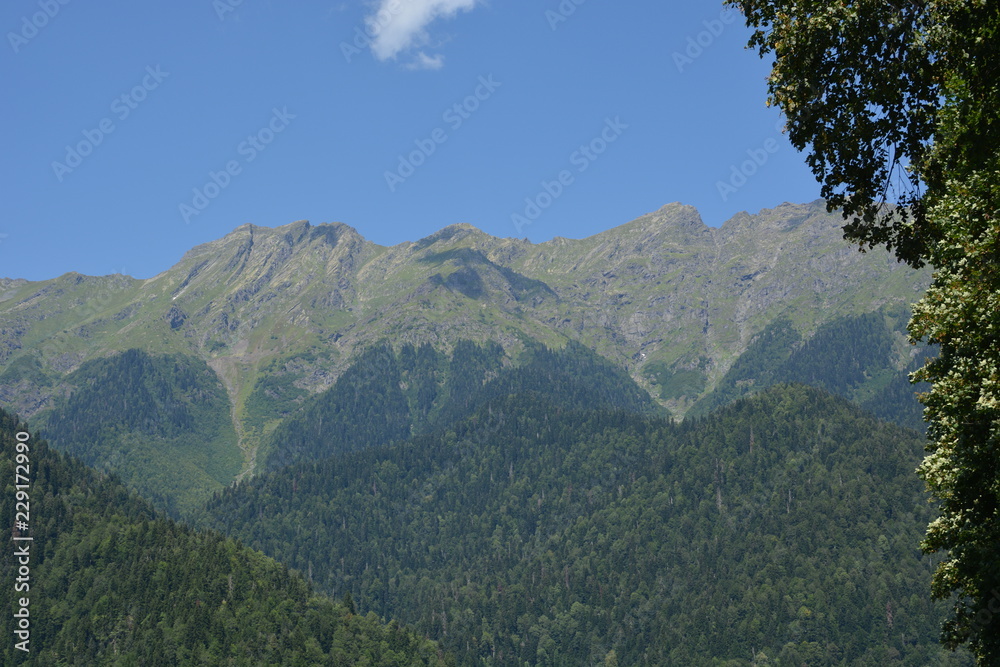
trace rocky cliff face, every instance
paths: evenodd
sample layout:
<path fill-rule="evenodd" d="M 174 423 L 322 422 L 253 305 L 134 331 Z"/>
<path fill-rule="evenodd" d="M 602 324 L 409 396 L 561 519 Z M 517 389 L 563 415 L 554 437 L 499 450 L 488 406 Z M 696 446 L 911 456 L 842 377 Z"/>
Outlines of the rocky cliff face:
<path fill-rule="evenodd" d="M 756 336 L 779 315 L 789 318 L 805 338 L 830 319 L 914 301 L 929 281 L 929 273 L 912 271 L 878 250 L 863 255 L 841 239 L 840 216 L 827 214 L 821 201 L 735 216 L 720 228 L 707 228 L 694 208 L 673 203 L 629 223 L 582 240 L 557 238 L 542 244 L 492 237 L 468 225 L 452 225 L 422 240 L 385 247 L 369 242 L 348 225 L 298 222 L 273 229 L 244 225 L 223 238 L 191 249 L 173 268 L 145 281 L 119 275 L 90 277 L 72 273 L 44 282 L 0 280 L 0 403 L 28 417 L 46 407 L 51 397 L 72 390 L 60 380 L 84 361 L 137 347 L 154 353 L 182 353 L 205 359 L 223 380 L 233 405 L 233 419 L 250 452 L 257 435 L 241 431 L 243 403 L 262 372 L 283 374 L 298 387 L 313 392 L 329 387 L 359 349 L 386 339 L 394 344 L 429 342 L 447 348 L 457 339 L 497 340 L 515 357 L 526 337 L 557 346 L 568 340 L 578 340 L 627 369 L 641 383 L 654 390 L 663 377 L 685 372 L 699 376 L 688 391 L 665 402 L 679 416 L 700 396 L 708 392 Z M 644 373 L 654 363 L 660 372 Z"/>

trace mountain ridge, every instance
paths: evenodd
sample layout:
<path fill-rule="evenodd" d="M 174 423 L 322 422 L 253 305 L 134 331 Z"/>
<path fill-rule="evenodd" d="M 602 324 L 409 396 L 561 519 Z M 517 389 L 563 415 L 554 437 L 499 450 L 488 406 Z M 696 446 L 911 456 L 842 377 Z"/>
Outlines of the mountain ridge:
<path fill-rule="evenodd" d="M 263 369 L 276 362 L 294 376 L 294 385 L 315 395 L 331 386 L 362 349 L 385 339 L 396 345 L 429 343 L 446 350 L 458 340 L 498 341 L 513 359 L 529 340 L 557 348 L 576 340 L 623 368 L 646 390 L 668 396 L 659 401 L 679 418 L 714 387 L 755 338 L 778 316 L 787 317 L 806 340 L 828 320 L 911 303 L 929 281 L 929 271 L 913 271 L 895 262 L 889 253 L 872 252 L 863 257 L 841 239 L 841 219 L 818 201 L 738 214 L 719 227 L 708 227 L 694 208 L 676 202 L 612 229 L 578 240 L 559 238 L 537 244 L 521 239 L 493 237 L 467 223 L 453 224 L 419 240 L 384 247 L 365 239 L 357 230 L 343 223 L 312 224 L 302 220 L 274 228 L 245 224 L 219 239 L 193 247 L 173 267 L 146 280 L 119 275 L 93 277 L 72 273 L 38 283 L 6 279 L 0 282 L 0 403 L 30 418 L 52 406 L 55 397 L 74 391 L 64 378 L 86 361 L 134 349 L 199 357 L 214 370 L 227 390 L 247 473 L 264 433 L 247 429 L 245 403 Z M 693 381 L 672 385 L 688 392 L 662 392 L 660 384 L 681 373 Z M 7 372 L 17 364 L 35 369 L 30 374 Z M 900 353 L 893 363 L 902 370 L 908 360 Z M 650 375 L 650 363 L 664 370 Z"/>

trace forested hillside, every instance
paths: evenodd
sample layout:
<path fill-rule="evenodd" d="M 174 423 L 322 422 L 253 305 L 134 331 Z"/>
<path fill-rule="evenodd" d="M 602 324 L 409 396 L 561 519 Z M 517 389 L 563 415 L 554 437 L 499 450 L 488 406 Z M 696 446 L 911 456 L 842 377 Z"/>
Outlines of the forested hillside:
<path fill-rule="evenodd" d="M 306 573 L 318 587 L 336 596 L 350 592 L 361 608 L 409 622 L 456 653 L 461 664 L 530 665 L 923 665 L 969 664 L 963 656 L 951 656 L 936 644 L 943 609 L 928 602 L 927 589 L 933 563 L 915 547 L 931 512 L 914 471 L 923 443 L 916 433 L 878 422 L 848 403 L 813 388 L 782 385 L 740 401 L 709 417 L 676 424 L 622 412 L 568 410 L 543 393 L 529 391 L 491 398 L 472 415 L 443 431 L 388 448 L 376 447 L 335 456 L 264 475 L 222 492 L 209 506 L 203 520 Z"/>
<path fill-rule="evenodd" d="M 35 436 L 19 438 L 26 443 L 18 449 L 15 434 L 28 426 L 0 410 L 0 439 L 5 486 L 0 505 L 4 520 L 14 522 L 16 499 L 30 504 L 29 530 L 15 530 L 14 535 L 33 538 L 10 543 L 1 556 L 4 591 L 14 592 L 16 575 L 29 586 L 6 596 L 0 620 L 0 631 L 6 639 L 0 652 L 4 665 L 137 665 L 148 666 L 203 665 L 446 665 L 435 645 L 394 623 L 387 626 L 371 615 L 365 615 L 314 593 L 308 583 L 282 565 L 215 532 L 199 532 L 159 516 L 146 502 L 129 493 L 116 478 L 96 473 L 76 460 L 54 451 Z M 30 601 L 28 653 L 14 648 L 21 596 Z M 29 466 L 30 484 L 21 499 L 14 492 L 16 454 Z M 29 556 L 15 556 L 12 545 L 29 545 Z M 31 573 L 18 575 L 22 565 Z"/>
<path fill-rule="evenodd" d="M 297 462 L 320 459 L 330 455 L 400 441 L 447 425 L 470 414 L 486 402 L 515 393 L 538 392 L 563 409 L 621 409 L 639 413 L 658 414 L 663 412 L 638 385 L 623 371 L 576 342 L 555 351 L 530 340 L 515 365 L 497 343 L 478 344 L 461 339 L 448 356 L 427 344 L 416 347 L 405 344 L 397 354 L 387 343 L 367 349 L 340 377 L 332 388 L 306 401 L 300 410 L 290 413 L 269 437 L 266 468 L 274 469 Z"/>
<path fill-rule="evenodd" d="M 932 562 L 915 548 L 932 513 L 914 472 L 924 446 L 920 434 L 872 418 L 920 428 L 920 408 L 905 378 L 928 350 L 907 347 L 902 331 L 907 302 L 927 276 L 900 273 L 890 260 L 859 263 L 819 202 L 742 215 L 713 230 L 689 207 L 674 205 L 589 239 L 542 243 L 493 238 L 463 224 L 391 249 L 371 244 L 346 225 L 246 227 L 190 251 L 175 268 L 146 280 L 69 276 L 42 283 L 17 283 L 0 295 L 0 401 L 33 415 L 52 444 L 101 471 L 43 452 L 71 470 L 40 515 L 60 518 L 38 559 L 40 636 L 52 660 L 79 653 L 90 661 L 148 662 L 147 644 L 181 662 L 273 663 L 373 659 L 374 664 L 433 664 L 437 642 L 463 665 L 963 665 L 936 644 L 942 609 L 926 601 Z M 198 533 L 160 518 L 125 490 L 139 491 L 156 507 L 217 532 Z M 390 618 L 412 626 L 417 634 L 380 624 Z M 238 538 L 282 565 L 220 537 Z"/>
<path fill-rule="evenodd" d="M 571 342 L 556 351 L 527 338 L 514 359 L 496 342 L 457 341 L 449 351 L 426 344 L 394 347 L 385 341 L 362 352 L 326 391 L 311 395 L 297 384 L 298 374 L 277 363 L 261 376 L 244 404 L 246 416 L 239 422 L 245 444 L 248 432 L 263 442 L 256 467 L 273 470 L 301 461 L 317 460 L 333 454 L 396 442 L 441 428 L 470 414 L 488 400 L 523 391 L 538 391 L 565 409 L 608 408 L 647 414 L 666 414 L 624 371 L 579 343 Z M 118 474 L 124 482 L 176 517 L 191 512 L 250 465 L 254 454 L 241 452 L 232 419 L 232 406 L 219 376 L 200 359 L 182 354 L 154 355 L 137 349 L 87 362 L 65 378 L 68 390 L 53 401 L 53 408 L 39 413 L 38 424 L 54 445 L 79 457 L 87 464 Z M 907 369 L 896 368 L 902 338 L 895 330 L 903 317 L 879 312 L 831 321 L 806 342 L 787 318 L 775 321 L 751 343 L 716 387 L 692 408 L 691 414 L 704 414 L 741 396 L 783 382 L 799 382 L 823 388 L 856 401 L 882 418 L 920 429 L 920 407 L 907 380 Z M 684 387 L 702 376 L 692 370 L 671 374 L 655 363 L 645 372 L 666 399 L 696 390 Z M 9 379 L 42 375 L 23 357 L 4 372 Z"/>
<path fill-rule="evenodd" d="M 115 472 L 125 483 L 173 514 L 193 509 L 234 479 L 243 463 L 230 415 L 230 407 L 225 390 L 216 375 L 202 360 L 184 355 L 154 355 L 135 349 L 117 355 L 87 362 L 65 379 L 74 391 L 56 400 L 54 410 L 42 414 L 40 421 L 41 432 L 60 449 L 80 458 L 83 462 L 98 469 Z"/>
<path fill-rule="evenodd" d="M 904 309 L 892 309 L 835 319 L 821 326 L 811 338 L 804 340 L 792 323 L 786 317 L 775 320 L 752 342 L 713 390 L 694 405 L 689 413 L 693 416 L 703 415 L 740 397 L 780 383 L 801 383 L 820 388 L 858 403 L 881 419 L 923 431 L 922 407 L 914 395 L 927 389 L 927 384 L 910 384 L 908 375 L 921 366 L 928 352 L 925 346 L 910 348 L 909 361 L 902 369 L 898 367 L 897 358 L 902 356 L 894 349 L 902 345 L 908 312 Z"/>

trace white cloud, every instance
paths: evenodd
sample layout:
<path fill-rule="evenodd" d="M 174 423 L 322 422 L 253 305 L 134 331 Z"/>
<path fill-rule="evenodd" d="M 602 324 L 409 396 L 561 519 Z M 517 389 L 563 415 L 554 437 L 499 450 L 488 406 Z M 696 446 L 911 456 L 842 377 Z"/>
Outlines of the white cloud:
<path fill-rule="evenodd" d="M 461 11 L 468 11 L 474 8 L 479 0 L 379 0 L 378 8 L 366 18 L 370 34 L 375 34 L 371 46 L 374 56 L 381 61 L 391 59 L 412 48 L 427 44 L 430 40 L 426 29 L 429 24 L 439 18 L 451 18 Z M 443 55 L 428 56 L 421 51 L 410 66 L 416 69 L 439 69 L 443 64 Z"/>
<path fill-rule="evenodd" d="M 415 60 L 407 65 L 407 69 L 418 70 L 424 69 L 431 70 L 441 69 L 444 63 L 444 57 L 441 53 L 432 57 L 421 51 L 416 55 Z"/>

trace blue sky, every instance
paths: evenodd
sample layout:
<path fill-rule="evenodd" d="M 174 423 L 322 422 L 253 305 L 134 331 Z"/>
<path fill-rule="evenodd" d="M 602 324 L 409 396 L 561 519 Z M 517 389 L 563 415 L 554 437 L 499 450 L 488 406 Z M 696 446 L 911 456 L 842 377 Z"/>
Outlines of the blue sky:
<path fill-rule="evenodd" d="M 71 270 L 94 275 L 122 272 L 145 279 L 169 267 L 193 246 L 222 236 L 243 223 L 274 227 L 297 220 L 347 223 L 378 244 L 416 240 L 452 223 L 467 222 L 495 236 L 583 238 L 677 201 L 696 206 L 707 224 L 719 225 L 735 213 L 816 199 L 820 188 L 782 132 L 779 112 L 765 107 L 767 64 L 745 48 L 749 30 L 717 0 L 608 2 L 599 0 L 346 0 L 281 3 L 264 0 L 191 0 L 175 4 L 111 0 L 9 0 L 0 10 L 0 72 L 6 93 L 0 104 L 6 135 L 0 162 L 4 196 L 0 227 L 0 276 L 45 280 Z"/>

